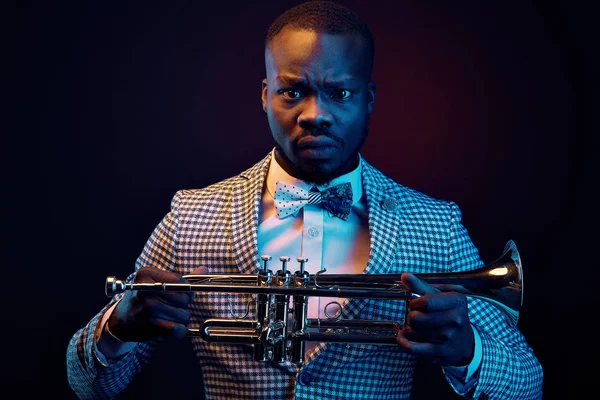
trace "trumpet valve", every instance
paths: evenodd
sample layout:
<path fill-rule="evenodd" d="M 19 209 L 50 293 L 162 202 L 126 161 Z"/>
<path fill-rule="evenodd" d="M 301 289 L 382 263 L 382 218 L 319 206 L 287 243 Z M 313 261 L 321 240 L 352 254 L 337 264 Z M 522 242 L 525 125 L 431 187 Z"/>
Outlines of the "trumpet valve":
<path fill-rule="evenodd" d="M 263 270 L 266 274 L 268 271 L 268 264 L 269 262 L 272 258 L 272 256 L 268 255 L 264 255 L 260 257 L 263 262 Z"/>

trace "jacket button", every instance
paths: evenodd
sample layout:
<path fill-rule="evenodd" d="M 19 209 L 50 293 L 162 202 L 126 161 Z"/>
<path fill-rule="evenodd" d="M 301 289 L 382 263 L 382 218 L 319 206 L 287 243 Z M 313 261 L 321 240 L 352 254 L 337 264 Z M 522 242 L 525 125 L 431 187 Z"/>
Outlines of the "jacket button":
<path fill-rule="evenodd" d="M 311 377 L 309 373 L 305 372 L 301 372 L 298 376 L 297 378 L 298 382 L 302 385 L 309 385 L 311 380 Z"/>

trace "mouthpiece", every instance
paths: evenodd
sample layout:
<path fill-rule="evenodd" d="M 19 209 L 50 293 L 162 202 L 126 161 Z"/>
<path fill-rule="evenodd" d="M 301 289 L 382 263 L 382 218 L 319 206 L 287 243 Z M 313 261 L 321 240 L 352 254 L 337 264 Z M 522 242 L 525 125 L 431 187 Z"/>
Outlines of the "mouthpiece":
<path fill-rule="evenodd" d="M 109 297 L 113 297 L 114 295 L 125 291 L 125 283 L 121 280 L 117 279 L 113 276 L 109 276 L 106 280 L 105 291 L 106 296 Z"/>

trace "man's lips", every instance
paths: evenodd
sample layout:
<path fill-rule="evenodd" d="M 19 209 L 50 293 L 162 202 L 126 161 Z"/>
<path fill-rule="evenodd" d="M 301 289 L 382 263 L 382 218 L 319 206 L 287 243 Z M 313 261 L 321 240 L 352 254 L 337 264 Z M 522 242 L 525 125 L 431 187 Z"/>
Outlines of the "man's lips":
<path fill-rule="evenodd" d="M 329 138 L 323 137 L 307 137 L 300 140 L 297 146 L 300 157 L 314 161 L 321 160 L 329 160 L 335 157 L 339 149 L 337 142 Z"/>
<path fill-rule="evenodd" d="M 334 148 L 338 148 L 338 143 L 332 139 L 324 136 L 317 136 L 319 137 L 312 136 L 308 136 L 303 138 L 298 141 L 298 148 L 302 150 L 307 149 L 314 149 L 318 150 L 319 149 Z"/>

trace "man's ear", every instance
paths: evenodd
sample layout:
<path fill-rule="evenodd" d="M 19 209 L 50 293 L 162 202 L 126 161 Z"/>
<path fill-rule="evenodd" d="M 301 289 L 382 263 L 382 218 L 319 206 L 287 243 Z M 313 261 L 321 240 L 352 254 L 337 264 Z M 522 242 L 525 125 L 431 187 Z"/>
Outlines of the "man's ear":
<path fill-rule="evenodd" d="M 367 108 L 368 114 L 371 114 L 373 110 L 375 100 L 376 92 L 376 84 L 373 82 L 369 82 L 368 85 L 368 89 L 369 95 L 370 97 L 368 101 Z"/>
<path fill-rule="evenodd" d="M 266 113 L 267 109 L 267 80 L 265 77 L 262 82 L 262 94 L 261 96 L 263 109 Z"/>

